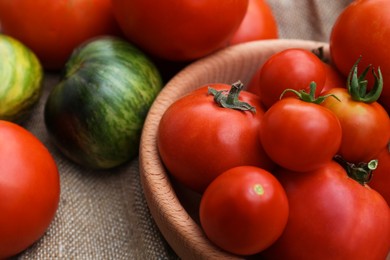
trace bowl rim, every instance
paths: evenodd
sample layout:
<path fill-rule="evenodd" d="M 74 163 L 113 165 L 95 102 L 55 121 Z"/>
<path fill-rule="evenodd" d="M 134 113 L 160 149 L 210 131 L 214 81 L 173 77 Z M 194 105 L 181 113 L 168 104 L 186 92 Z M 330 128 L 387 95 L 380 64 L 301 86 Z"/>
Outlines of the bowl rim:
<path fill-rule="evenodd" d="M 211 259 L 215 258 L 232 259 L 242 259 L 241 257 L 230 254 L 216 247 L 208 240 L 198 224 L 191 217 L 181 203 L 159 156 L 156 143 L 157 139 L 158 124 L 165 110 L 177 99 L 194 89 L 210 82 L 214 76 L 216 80 L 221 75 L 211 75 L 213 72 L 212 68 L 226 68 L 227 62 L 234 62 L 246 59 L 250 61 L 248 66 L 236 67 L 229 65 L 241 71 L 236 73 L 245 73 L 249 76 L 241 80 L 246 84 L 262 63 L 259 59 L 263 50 L 268 49 L 268 54 L 288 48 L 302 48 L 312 50 L 323 46 L 325 58 L 329 56 L 329 44 L 324 42 L 296 39 L 275 39 L 249 42 L 227 47 L 191 63 L 175 75 L 163 88 L 153 103 L 146 117 L 141 137 L 139 153 L 139 164 L 141 179 L 141 183 L 148 206 L 155 223 L 166 240 L 179 257 L 187 259 Z M 192 82 L 183 87 L 183 83 Z"/>

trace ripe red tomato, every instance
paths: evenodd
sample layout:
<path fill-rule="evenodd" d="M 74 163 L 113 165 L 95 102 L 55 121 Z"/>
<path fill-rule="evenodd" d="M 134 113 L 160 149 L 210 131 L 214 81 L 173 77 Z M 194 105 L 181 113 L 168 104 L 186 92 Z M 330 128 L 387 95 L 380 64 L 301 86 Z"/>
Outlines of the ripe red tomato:
<path fill-rule="evenodd" d="M 390 124 L 389 117 L 385 109 L 378 102 L 368 103 L 353 100 L 348 92 L 346 88 L 332 88 L 323 94 L 334 94 L 339 100 L 332 98 L 326 99 L 321 105 L 332 111 L 338 118 L 341 124 L 343 133 L 341 145 L 338 154 L 340 155 L 347 161 L 355 163 L 363 162 L 367 162 L 383 148 L 387 143 L 390 137 Z"/>
<path fill-rule="evenodd" d="M 304 89 L 309 90 L 311 81 L 313 81 L 317 84 L 316 95 L 321 93 L 326 77 L 326 71 L 323 63 L 315 54 L 308 50 L 294 48 L 284 50 L 273 55 L 265 62 L 261 68 L 257 89 L 251 88 L 252 91 L 260 96 L 261 100 L 267 110 L 272 104 L 273 104 L 280 99 L 280 96 L 284 90 L 288 88 L 298 90 Z M 289 94 L 284 97 L 290 96 Z"/>
<path fill-rule="evenodd" d="M 367 184 L 371 187 L 380 193 L 384 198 L 387 202 L 390 207 L 390 170 L 389 172 L 390 166 L 390 143 L 385 147 L 375 156 L 371 159 L 376 159 L 378 160 L 378 164 L 377 168 L 373 171 L 373 175 L 372 180 Z"/>
<path fill-rule="evenodd" d="M 2 26 L 3 33 L 14 37 L 22 42 L 35 52 L 45 69 L 56 70 L 62 68 L 74 48 L 84 41 L 92 37 L 104 34 L 118 34 L 119 28 L 112 13 L 110 0 L 83 0 L 73 1 L 65 0 L 61 1 L 41 0 L 22 0 L 16 1 L 0 0 L 0 22 Z"/>
<path fill-rule="evenodd" d="M 251 93 L 255 94 L 260 97 L 260 92 L 259 94 L 258 87 L 260 78 L 260 74 L 261 68 L 259 68 L 253 75 L 249 82 L 248 82 L 246 86 L 246 90 Z"/>
<path fill-rule="evenodd" d="M 19 125 L 5 121 L 0 121 L 0 140 L 2 140 L 2 145 L 0 145 L 0 199 L 0 259 L 8 258 L 17 254 L 24 250 L 38 240 L 45 232 L 55 215 L 59 201 L 60 189 L 59 176 L 55 162 L 46 147 L 34 136 Z"/>
<path fill-rule="evenodd" d="M 251 255 L 262 251 L 276 241 L 282 233 L 286 225 L 288 217 L 288 203 L 286 194 L 283 188 L 277 179 L 270 173 L 260 168 L 247 166 L 240 166 L 228 170 L 216 178 L 207 188 L 201 199 L 200 208 L 200 219 L 201 225 L 207 237 L 218 246 L 225 250 L 235 254 L 244 255 Z"/>
<path fill-rule="evenodd" d="M 290 97 L 278 101 L 265 112 L 260 128 L 260 138 L 264 149 L 271 159 L 279 165 L 285 168 L 297 171 L 307 171 L 316 169 L 322 166 L 332 159 L 339 149 L 342 136 L 342 129 L 339 121 L 335 115 L 329 110 L 319 105 Z"/>
<path fill-rule="evenodd" d="M 322 90 L 321 93 L 323 93 L 328 90 L 332 88 L 345 88 L 346 86 L 347 78 L 342 75 L 332 64 L 325 63 L 326 77 L 326 79 Z"/>
<path fill-rule="evenodd" d="M 325 68 L 326 73 L 326 77 L 324 85 L 321 92 L 322 93 L 332 88 L 339 87 L 346 87 L 347 77 L 341 74 L 334 65 L 329 59 L 329 58 L 325 56 L 324 47 L 322 46 L 318 48 L 311 51 L 319 58 L 319 59 L 323 61 Z"/>
<path fill-rule="evenodd" d="M 113 8 L 115 16 L 122 30 L 128 39 L 136 44 L 149 53 L 160 58 L 178 61 L 191 60 L 199 58 L 227 45 L 230 39 L 239 26 L 246 12 L 248 4 L 248 0 L 224 0 L 222 5 L 220 0 L 200 0 L 196 1 L 188 0 L 172 0 L 168 2 L 159 0 L 112 0 Z"/>
<path fill-rule="evenodd" d="M 390 8 L 390 1 L 386 0 L 359 0 L 353 2 L 340 14 L 333 27 L 330 37 L 330 51 L 332 59 L 337 68 L 346 76 L 347 76 L 351 68 L 360 55 L 363 57 L 361 61 L 362 68 L 366 68 L 370 64 L 376 67 L 380 67 L 382 71 L 385 84 L 382 95 L 378 101 L 390 111 L 390 85 L 386 83 L 390 82 L 390 53 L 388 50 L 388 41 L 390 38 L 390 17 L 387 12 Z"/>
<path fill-rule="evenodd" d="M 256 112 L 239 110 L 221 107 L 214 99 L 214 95 L 208 94 L 208 87 L 221 91 L 229 91 L 230 85 L 216 83 L 205 86 L 174 102 L 165 112 L 160 122 L 157 137 L 157 142 L 160 155 L 163 162 L 172 176 L 187 187 L 195 191 L 202 193 L 212 180 L 225 171 L 236 166 L 245 165 L 256 166 L 271 170 L 273 164 L 264 151 L 258 137 L 258 130 L 263 114 L 259 98 L 254 94 L 244 91 L 240 91 L 239 100 L 250 104 L 256 108 Z"/>
<path fill-rule="evenodd" d="M 234 33 L 233 37 L 230 41 L 231 45 L 255 40 L 274 39 L 278 38 L 278 26 L 275 18 L 270 7 L 265 0 L 249 0 L 247 12 L 246 12 L 245 16 L 236 32 Z"/>
<path fill-rule="evenodd" d="M 346 171 L 338 163 L 331 161 L 323 167 L 312 172 L 299 173 L 282 169 L 275 173 L 286 191 L 289 203 L 289 218 L 283 234 L 272 246 L 263 252 L 267 259 L 310 259 L 323 260 L 334 259 L 338 260 L 353 259 L 385 260 L 390 248 L 390 209 L 381 195 L 367 185 L 363 185 L 348 177 Z"/>

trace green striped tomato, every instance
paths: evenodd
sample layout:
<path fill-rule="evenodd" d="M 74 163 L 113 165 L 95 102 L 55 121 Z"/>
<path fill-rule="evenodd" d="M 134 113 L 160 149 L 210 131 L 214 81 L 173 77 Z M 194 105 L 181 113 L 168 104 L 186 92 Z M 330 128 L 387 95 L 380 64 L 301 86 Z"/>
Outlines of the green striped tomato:
<path fill-rule="evenodd" d="M 40 61 L 32 51 L 22 43 L 11 37 L 0 33 L 0 105 L 0 119 L 16 122 L 20 122 L 30 114 L 32 107 L 36 104 L 40 97 L 42 87 L 43 71 Z"/>
<path fill-rule="evenodd" d="M 161 76 L 155 66 L 145 54 L 126 41 L 112 37 L 99 37 L 77 48 L 66 64 L 63 78 L 52 90 L 47 100 L 45 108 L 45 124 L 54 143 L 68 158 L 81 165 L 95 169 L 108 169 L 119 165 L 135 157 L 138 153 L 139 141 L 144 120 L 149 108 L 162 87 Z"/>

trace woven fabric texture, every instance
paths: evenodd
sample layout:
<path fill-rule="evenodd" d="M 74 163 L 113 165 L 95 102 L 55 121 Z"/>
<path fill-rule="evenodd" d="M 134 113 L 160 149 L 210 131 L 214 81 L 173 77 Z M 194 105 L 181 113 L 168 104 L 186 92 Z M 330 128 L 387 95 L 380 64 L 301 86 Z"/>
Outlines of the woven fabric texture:
<path fill-rule="evenodd" d="M 145 200 L 140 182 L 138 160 L 134 160 L 113 171 L 95 172 L 77 166 L 62 156 L 50 142 L 43 121 L 43 105 L 51 88 L 58 82 L 58 75 L 47 73 L 44 82 L 44 93 L 32 116 L 24 125 L 47 146 L 55 158 L 59 168 L 61 180 L 61 197 L 59 207 L 55 218 L 45 235 L 37 243 L 15 258 L 18 259 L 153 259 L 177 259 L 177 257 L 161 235 L 150 214 Z M 290 38 L 323 41 L 328 42 L 332 25 L 339 14 L 352 0 L 332 0 L 328 1 L 314 0 L 268 0 L 279 25 L 280 38 Z"/>

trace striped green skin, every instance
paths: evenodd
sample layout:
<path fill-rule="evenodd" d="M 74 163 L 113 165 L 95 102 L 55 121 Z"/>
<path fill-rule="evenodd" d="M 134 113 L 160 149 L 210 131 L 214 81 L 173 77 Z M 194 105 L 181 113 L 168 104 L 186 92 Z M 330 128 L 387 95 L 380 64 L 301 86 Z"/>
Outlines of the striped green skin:
<path fill-rule="evenodd" d="M 38 101 L 41 94 L 43 74 L 43 70 L 40 62 L 34 53 L 23 44 L 17 40 L 6 35 L 0 34 L 0 119 L 20 123 L 30 114 L 32 108 Z"/>
<path fill-rule="evenodd" d="M 107 37 L 100 37 L 76 49 L 66 65 L 63 78 L 58 85 L 54 87 L 49 95 L 45 108 L 45 124 L 54 143 L 68 158 L 77 163 L 86 167 L 96 169 L 107 169 L 115 167 L 135 157 L 138 153 L 141 131 L 146 116 L 149 109 L 162 87 L 162 82 L 160 74 L 149 58 L 136 48 L 127 42 L 117 38 Z"/>

